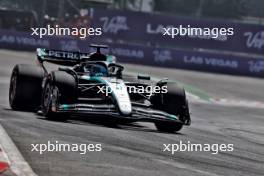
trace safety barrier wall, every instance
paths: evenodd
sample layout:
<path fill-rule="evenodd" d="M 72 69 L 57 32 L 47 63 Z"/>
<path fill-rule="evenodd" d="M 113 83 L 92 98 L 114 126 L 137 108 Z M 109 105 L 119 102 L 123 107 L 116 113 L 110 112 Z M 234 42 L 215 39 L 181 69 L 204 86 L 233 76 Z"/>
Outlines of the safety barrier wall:
<path fill-rule="evenodd" d="M 234 22 L 217 20 L 211 20 L 192 18 L 188 18 L 172 16 L 168 16 L 157 14 L 153 14 L 123 11 L 114 11 L 95 9 L 92 20 L 92 27 L 103 27 L 104 38 L 109 38 L 115 40 L 134 41 L 144 43 L 150 43 L 162 46 L 174 46 L 192 48 L 200 48 L 216 50 L 257 54 L 264 55 L 264 26 L 259 25 L 235 23 Z M 179 36 L 172 38 L 168 36 L 163 36 L 164 31 L 163 28 L 174 27 L 178 28 L 181 24 L 185 27 L 189 26 L 196 28 L 234 28 L 234 35 L 230 36 L 222 36 L 220 35 L 214 39 L 209 37 Z"/>
<path fill-rule="evenodd" d="M 222 54 L 210 53 L 195 51 L 182 50 L 157 47 L 151 47 L 138 45 L 109 43 L 110 48 L 108 52 L 116 56 L 118 61 L 129 63 L 141 64 L 153 66 L 176 68 L 194 70 L 237 75 L 242 75 L 258 77 L 264 77 L 264 59 L 245 56 L 238 56 Z M 98 41 L 91 40 L 80 40 L 75 38 L 55 37 L 45 37 L 41 40 L 36 36 L 31 36 L 30 33 L 0 30 L 0 48 L 32 51 L 39 47 L 62 50 L 75 51 L 84 51 L 89 52 L 89 44 L 94 42 L 98 43 Z"/>

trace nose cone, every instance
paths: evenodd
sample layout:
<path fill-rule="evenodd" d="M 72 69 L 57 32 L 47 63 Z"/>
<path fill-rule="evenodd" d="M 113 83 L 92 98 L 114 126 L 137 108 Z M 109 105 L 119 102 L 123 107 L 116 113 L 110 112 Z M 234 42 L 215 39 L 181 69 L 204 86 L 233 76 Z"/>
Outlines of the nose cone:
<path fill-rule="evenodd" d="M 119 108 L 120 112 L 124 115 L 130 115 L 132 112 L 132 107 L 130 102 L 121 102 L 119 106 Z"/>
<path fill-rule="evenodd" d="M 119 110 L 122 115 L 126 115 L 127 116 L 131 114 L 132 112 L 132 108 L 130 99 L 129 95 L 127 91 L 127 88 L 123 81 L 119 79 L 112 80 L 114 81 L 108 80 L 106 81 L 111 90 L 112 95 L 115 100 Z"/>

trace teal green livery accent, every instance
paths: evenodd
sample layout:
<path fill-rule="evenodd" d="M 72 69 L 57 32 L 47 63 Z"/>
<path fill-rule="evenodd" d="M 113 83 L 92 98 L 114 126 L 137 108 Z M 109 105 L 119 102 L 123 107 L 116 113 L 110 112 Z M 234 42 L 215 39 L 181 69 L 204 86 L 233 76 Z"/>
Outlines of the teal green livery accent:
<path fill-rule="evenodd" d="M 65 110 L 68 110 L 69 106 L 70 105 L 65 104 L 60 106 Z"/>
<path fill-rule="evenodd" d="M 113 55 L 107 55 L 107 62 L 112 63 L 116 62 L 115 61 L 114 57 L 115 58 Z"/>
<path fill-rule="evenodd" d="M 168 116 L 172 119 L 177 120 L 178 120 L 177 116 L 173 115 Z"/>
<path fill-rule="evenodd" d="M 46 55 L 45 49 L 41 48 L 37 48 L 36 52 L 37 50 L 37 56 L 42 60 L 44 60 L 44 58 L 47 54 Z"/>

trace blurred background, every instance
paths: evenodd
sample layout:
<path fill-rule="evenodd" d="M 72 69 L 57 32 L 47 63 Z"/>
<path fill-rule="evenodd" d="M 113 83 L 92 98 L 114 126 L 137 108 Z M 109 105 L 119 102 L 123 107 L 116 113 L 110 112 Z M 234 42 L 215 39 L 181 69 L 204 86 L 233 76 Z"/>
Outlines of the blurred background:
<path fill-rule="evenodd" d="M 53 23 L 66 24 L 70 22 L 74 23 L 82 16 L 86 15 L 87 10 L 91 10 L 94 8 L 98 8 L 108 10 L 116 10 L 138 12 L 142 12 L 154 14 L 161 14 L 192 17 L 197 18 L 202 18 L 225 19 L 247 23 L 260 24 L 264 24 L 264 13 L 263 9 L 264 5 L 264 1 L 260 0 L 184 0 L 176 0 L 172 1 L 168 0 L 73 0 L 0 0 L 1 18 L 1 28 L 12 28 L 12 22 L 13 23 L 18 23 L 15 25 L 13 24 L 13 28 L 20 30 L 28 30 L 30 25 L 34 25 L 43 26 L 48 23 Z M 12 21 L 6 19 L 17 17 L 17 20 L 13 19 Z M 16 14 L 19 14 L 20 19 Z M 25 24 L 18 24 L 23 23 Z"/>
<path fill-rule="evenodd" d="M 3 48 L 21 50 L 34 50 L 38 47 L 66 50 L 71 50 L 88 51 L 88 43 L 101 43 L 110 45 L 110 53 L 117 55 L 120 61 L 125 62 L 158 66 L 205 71 L 220 73 L 241 75 L 263 77 L 264 71 L 264 0 L 258 0 L 143 0 L 28 0 L 0 0 L 0 47 Z M 48 25 L 63 27 L 101 27 L 103 31 L 103 36 L 91 36 L 85 40 L 81 40 L 77 37 L 67 37 L 63 36 L 55 37 L 46 37 L 43 39 L 30 35 L 30 27 L 44 27 Z M 207 27 L 211 28 L 216 27 L 234 28 L 235 36 L 220 36 L 214 39 L 203 36 L 189 37 L 191 36 L 179 37 L 173 39 L 162 37 L 162 28 L 170 26 L 176 27 L 180 25 L 190 25 L 193 27 Z"/>
<path fill-rule="evenodd" d="M 0 0 L 0 123 L 7 132 L 25 159 L 36 173 L 41 176 L 76 175 L 83 175 L 96 176 L 100 175 L 121 176 L 170 176 L 175 175 L 188 176 L 192 175 L 201 176 L 223 175 L 242 176 L 248 175 L 263 176 L 264 150 L 264 110 L 264 80 L 258 78 L 264 78 L 264 0 L 259 0 Z M 93 43 L 109 45 L 109 53 L 115 55 L 117 59 L 125 68 L 125 74 L 142 75 L 150 75 L 152 80 L 156 81 L 165 77 L 185 88 L 190 107 L 192 118 L 192 125 L 175 134 L 157 133 L 156 129 L 152 123 L 138 123 L 113 127 L 106 126 L 91 121 L 72 118 L 65 123 L 46 120 L 34 113 L 11 111 L 8 103 L 9 85 L 12 69 L 17 64 L 35 64 L 37 47 L 71 51 L 90 52 L 89 44 Z M 57 140 L 68 144 L 83 143 L 103 143 L 103 153 L 91 152 L 85 156 L 75 152 L 52 152 L 41 155 L 30 150 L 30 144 L 43 144 Z M 47 25 L 63 27 L 74 27 L 81 28 L 98 27 L 102 28 L 102 36 L 89 36 L 85 39 L 81 39 L 77 36 L 46 36 L 42 38 L 31 34 L 30 27 L 46 27 Z M 178 27 L 179 25 L 204 28 L 234 28 L 234 36 L 224 36 L 220 35 L 216 38 L 205 36 L 177 36 L 173 39 L 162 35 L 164 27 Z M 181 141 L 186 144 L 190 142 L 194 144 L 234 144 L 234 152 L 220 152 L 216 155 L 212 155 L 207 152 L 178 152 L 173 155 L 162 151 L 163 144 L 177 144 Z M 10 161 L 17 161 L 17 155 L 11 152 Z M 20 168 L 24 170 L 24 162 Z"/>

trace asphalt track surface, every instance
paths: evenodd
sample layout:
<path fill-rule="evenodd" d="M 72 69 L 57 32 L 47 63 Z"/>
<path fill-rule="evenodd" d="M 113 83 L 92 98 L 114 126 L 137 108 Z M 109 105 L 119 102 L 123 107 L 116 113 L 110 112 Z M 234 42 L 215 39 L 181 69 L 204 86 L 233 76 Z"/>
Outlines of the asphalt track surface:
<path fill-rule="evenodd" d="M 132 125 L 114 127 L 110 127 L 87 120 L 73 119 L 65 123 L 49 121 L 33 113 L 11 111 L 8 102 L 8 90 L 11 71 L 14 65 L 20 63 L 32 63 L 35 58 L 34 53 L 27 53 L 4 50 L 0 50 L 0 122 L 14 142 L 25 159 L 36 173 L 41 176 L 77 175 L 102 176 L 168 176 L 177 175 L 182 176 L 199 175 L 218 176 L 222 175 L 243 176 L 264 175 L 264 110 L 257 107 L 222 106 L 208 103 L 190 102 L 190 107 L 192 114 L 192 125 L 183 129 L 179 133 L 171 134 L 157 132 L 153 124 L 149 123 L 136 123 Z M 260 79 L 203 73 L 187 71 L 130 65 L 126 65 L 129 71 L 143 72 L 160 77 L 172 78 L 197 87 L 205 91 L 211 96 L 217 98 L 225 98 L 235 100 L 257 101 L 264 102 L 264 81 Z M 55 140 L 66 143 L 102 143 L 102 152 L 89 152 L 82 156 L 77 152 L 52 152 L 41 154 L 31 151 L 30 144 L 43 143 Z M 168 152 L 163 152 L 163 144 L 179 144 L 180 141 L 184 142 L 217 144 L 234 144 L 234 152 L 220 152 L 215 155 L 210 152 L 177 152 L 173 155 Z"/>

